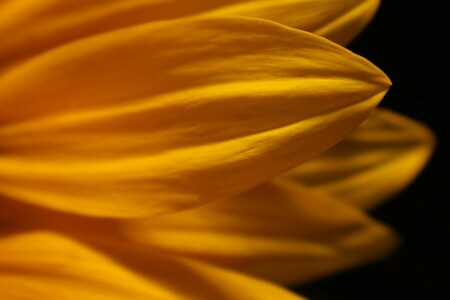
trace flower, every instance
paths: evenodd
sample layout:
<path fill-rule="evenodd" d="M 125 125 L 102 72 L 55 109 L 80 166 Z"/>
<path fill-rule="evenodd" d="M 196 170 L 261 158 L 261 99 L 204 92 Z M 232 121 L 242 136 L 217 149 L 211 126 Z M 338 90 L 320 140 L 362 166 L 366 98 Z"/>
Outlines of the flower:
<path fill-rule="evenodd" d="M 153 0 L 133 1 L 25 1 L 11 0 L 0 3 L 0 34 L 4 37 L 0 49 L 0 187 L 1 201 L 0 278 L 1 296 L 6 299 L 240 299 L 300 299 L 277 284 L 304 282 L 387 254 L 397 243 L 396 235 L 360 210 L 372 207 L 406 185 L 428 159 L 434 139 L 424 127 L 391 112 L 378 110 L 352 134 L 348 135 L 368 117 L 391 85 L 389 79 L 373 64 L 330 41 L 345 44 L 371 19 L 379 1 L 344 0 L 210 1 Z M 347 136 L 343 142 L 322 156 L 317 156 Z M 382 177 L 395 170 L 395 178 Z"/>

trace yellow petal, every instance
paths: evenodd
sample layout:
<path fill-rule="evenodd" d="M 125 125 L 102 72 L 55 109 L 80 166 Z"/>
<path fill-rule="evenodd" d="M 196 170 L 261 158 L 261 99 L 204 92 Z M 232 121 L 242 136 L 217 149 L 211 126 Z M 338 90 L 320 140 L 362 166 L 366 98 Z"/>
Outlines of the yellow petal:
<path fill-rule="evenodd" d="M 284 284 L 302 283 L 353 266 L 382 257 L 391 251 L 397 243 L 397 237 L 388 229 L 352 207 L 323 195 L 314 193 L 306 188 L 288 181 L 279 180 L 259 187 L 233 199 L 172 215 L 150 219 L 126 220 L 122 222 L 123 230 L 132 240 L 142 242 L 162 252 L 196 258 Z"/>
<path fill-rule="evenodd" d="M 14 61 L 26 58 L 35 54 L 80 38 L 125 27 L 154 21 L 193 16 L 246 16 L 272 20 L 283 24 L 319 34 L 339 43 L 346 43 L 363 28 L 373 15 L 377 8 L 379 0 L 279 0 L 275 1 L 259 0 L 234 1 L 224 0 L 190 0 L 187 4 L 186 0 L 167 0 L 163 1 L 149 0 L 103 0 L 99 1 L 79 0 L 52 1 L 47 0 L 13 0 L 0 3 L 0 36 L 2 36 L 2 44 L 0 48 L 0 65 L 10 64 Z"/>
<path fill-rule="evenodd" d="M 379 6 L 380 0 L 280 0 L 276 1 L 258 0 L 251 1 L 237 1 L 238 3 L 218 8 L 204 13 L 207 16 L 245 16 L 271 20 L 292 27 L 315 33 L 343 45 L 349 42 L 369 23 Z"/>
<path fill-rule="evenodd" d="M 97 240 L 118 240 L 122 239 L 121 233 L 118 229 L 117 223 L 117 219 L 107 218 L 100 218 L 81 215 L 73 214 L 19 201 L 15 199 L 9 199 L 0 195 L 0 234 L 24 231 L 29 230 L 43 230 L 62 233 L 61 234 L 86 238 L 88 237 Z"/>
<path fill-rule="evenodd" d="M 124 29 L 78 41 L 48 52 L 7 73 L 0 82 L 0 149 L 0 192 L 10 197 L 72 212 L 92 215 L 129 217 L 160 214 L 200 205 L 210 201 L 232 197 L 292 168 L 332 146 L 364 120 L 388 89 L 390 82 L 382 72 L 364 59 L 320 37 L 261 20 L 240 18 L 161 22 Z"/>
<path fill-rule="evenodd" d="M 433 134 L 423 125 L 406 117 L 397 114 L 384 109 L 377 109 L 355 132 L 329 151 L 299 167 L 287 173 L 284 177 L 301 182 L 309 186 L 330 194 L 351 204 L 364 209 L 370 209 L 376 206 L 406 187 L 417 175 L 422 169 L 430 157 L 434 147 L 435 141 Z"/>
<path fill-rule="evenodd" d="M 49 233 L 37 232 L 4 237 L 0 241 L 0 298 L 5 299 L 61 299 L 68 300 L 91 299 L 181 300 L 188 299 L 215 299 L 258 300 L 275 299 L 300 300 L 300 298 L 281 288 L 259 280 L 198 262 L 148 254 L 141 250 L 125 246 L 119 247 L 107 245 L 100 248 L 105 251 L 112 251 L 108 255 L 70 239 Z"/>

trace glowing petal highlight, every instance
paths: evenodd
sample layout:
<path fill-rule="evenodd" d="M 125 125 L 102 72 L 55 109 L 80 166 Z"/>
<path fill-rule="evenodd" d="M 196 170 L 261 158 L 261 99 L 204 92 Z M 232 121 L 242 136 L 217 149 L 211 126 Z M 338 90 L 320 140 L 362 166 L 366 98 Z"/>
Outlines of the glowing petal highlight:
<path fill-rule="evenodd" d="M 345 49 L 317 36 L 261 20 L 241 18 L 205 19 L 154 23 L 120 30 L 78 41 L 48 52 L 9 72 L 0 81 L 0 150 L 0 192 L 11 197 L 57 209 L 88 215 L 130 217 L 162 214 L 201 205 L 207 202 L 231 197 L 255 186 L 291 168 L 324 151 L 344 137 L 363 120 L 381 99 L 390 85 L 389 79 L 375 66 Z"/>

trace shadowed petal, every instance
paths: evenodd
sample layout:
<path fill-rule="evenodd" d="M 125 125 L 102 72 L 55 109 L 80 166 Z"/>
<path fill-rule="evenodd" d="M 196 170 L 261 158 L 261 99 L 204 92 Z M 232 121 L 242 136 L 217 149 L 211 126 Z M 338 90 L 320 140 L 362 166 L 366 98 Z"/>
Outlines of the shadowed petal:
<path fill-rule="evenodd" d="M 300 300 L 300 298 L 281 288 L 268 283 L 229 271 L 198 262 L 149 254 L 142 250 L 124 245 L 97 245 L 92 248 L 65 237 L 43 232 L 34 232 L 0 238 L 0 295 L 2 299 L 64 299 L 68 300 L 91 299 L 142 299 L 163 300 L 208 299 L 226 300 L 230 299 L 255 300 L 275 299 Z M 103 251 L 95 250 L 96 247 Z"/>
<path fill-rule="evenodd" d="M 384 109 L 376 109 L 371 117 L 366 121 L 352 134 L 330 150 L 322 155 L 287 173 L 283 177 L 298 181 L 364 209 L 371 209 L 403 189 L 413 180 L 426 164 L 434 148 L 435 140 L 432 132 L 423 125 L 415 121 Z"/>
<path fill-rule="evenodd" d="M 247 190 L 319 154 L 340 140 L 365 119 L 373 107 L 380 101 L 390 84 L 386 76 L 370 63 L 345 49 L 317 36 L 260 20 L 236 18 L 162 22 L 129 28 L 79 41 L 46 53 L 10 72 L 0 80 L 0 150 L 0 192 L 10 197 L 62 210 L 90 215 L 130 217 L 161 214 L 204 204 L 210 201 L 228 198 Z"/>
<path fill-rule="evenodd" d="M 0 234 L 10 234 L 16 232 L 28 231 L 32 230 L 37 231 L 49 231 L 80 238 L 89 238 L 95 240 L 123 240 L 123 238 L 116 218 L 103 218 L 93 217 L 71 213 L 53 209 L 37 204 L 28 203 L 7 198 L 0 195 Z"/>
<path fill-rule="evenodd" d="M 245 16 L 266 19 L 322 35 L 338 43 L 346 43 L 358 33 L 368 22 L 378 7 L 379 0 L 279 0 L 275 1 L 255 0 L 238 1 L 234 0 L 189 0 L 188 4 L 185 0 L 130 0 L 126 1 L 116 0 L 68 0 L 62 1 L 40 0 L 12 0 L 0 2 L 0 36 L 2 36 L 2 45 L 0 49 L 0 66 L 25 58 L 80 38 L 134 25 L 156 21 L 193 16 Z"/>
<path fill-rule="evenodd" d="M 386 256 L 397 244 L 397 238 L 391 231 L 356 209 L 327 196 L 312 192 L 306 188 L 291 182 L 278 180 L 261 186 L 233 199 L 172 215 L 159 218 L 123 221 L 123 231 L 135 241 L 139 241 L 166 253 L 196 258 L 284 284 L 302 283 L 350 267 Z"/>

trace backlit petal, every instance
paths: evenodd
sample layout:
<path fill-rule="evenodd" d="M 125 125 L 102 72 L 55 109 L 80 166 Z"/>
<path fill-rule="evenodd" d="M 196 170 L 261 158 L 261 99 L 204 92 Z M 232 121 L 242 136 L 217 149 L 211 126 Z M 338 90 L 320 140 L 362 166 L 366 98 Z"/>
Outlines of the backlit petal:
<path fill-rule="evenodd" d="M 304 183 L 309 186 L 328 193 L 353 205 L 366 209 L 373 208 L 403 189 L 413 180 L 422 169 L 430 157 L 435 143 L 434 135 L 422 124 L 384 109 L 379 109 L 352 134 L 330 150 L 322 155 L 291 171 L 282 176 Z"/>
<path fill-rule="evenodd" d="M 346 43 L 364 27 L 376 10 L 379 0 L 260 0 L 244 0 L 240 1 L 232 0 L 188 0 L 125 0 L 66 0 L 62 1 L 44 0 L 10 0 L 0 3 L 0 35 L 2 39 L 0 50 L 0 66 L 16 61 L 58 46 L 65 43 L 88 36 L 129 26 L 160 20 L 165 20 L 190 16 L 245 16 L 266 19 L 322 35 L 338 43 Z"/>
<path fill-rule="evenodd" d="M 291 182 L 281 180 L 266 184 L 230 200 L 218 202 L 208 206 L 160 218 L 122 221 L 123 230 L 131 239 L 145 243 L 164 252 L 183 256 L 192 257 L 245 272 L 249 274 L 285 284 L 304 282 L 353 266 L 382 257 L 391 251 L 397 244 L 397 238 L 391 231 L 353 207 L 320 194 L 315 194 L 306 188 Z"/>
<path fill-rule="evenodd" d="M 340 140 L 365 119 L 391 84 L 382 72 L 364 59 L 322 38 L 270 22 L 243 18 L 214 19 L 154 23 L 112 32 L 76 42 L 46 53 L 11 71 L 0 80 L 0 192 L 11 197 L 66 211 L 92 215 L 129 217 L 161 214 L 200 205 L 210 201 L 232 197 L 290 169 L 325 150 Z"/>
<path fill-rule="evenodd" d="M 259 280 L 198 262 L 148 254 L 144 251 L 126 246 L 118 247 L 109 244 L 99 247 L 104 251 L 110 251 L 109 255 L 64 237 L 48 233 L 27 233 L 0 238 L 0 299 L 60 299 L 71 300 L 90 299 L 183 300 L 187 299 L 250 300 L 282 299 L 291 300 L 300 300 L 300 298 L 281 288 Z"/>

